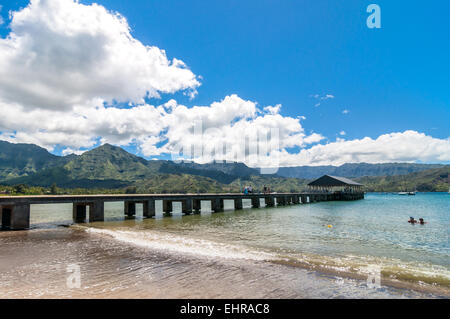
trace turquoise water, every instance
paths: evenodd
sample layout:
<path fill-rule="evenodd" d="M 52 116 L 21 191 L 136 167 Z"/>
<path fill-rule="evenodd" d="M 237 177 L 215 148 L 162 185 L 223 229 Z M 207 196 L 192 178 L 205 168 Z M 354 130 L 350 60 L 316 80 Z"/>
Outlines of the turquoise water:
<path fill-rule="evenodd" d="M 420 194 L 413 196 L 401 196 L 394 194 L 367 194 L 365 200 L 349 202 L 328 202 L 272 208 L 250 209 L 250 202 L 244 202 L 245 210 L 233 211 L 233 202 L 225 202 L 226 212 L 212 215 L 207 202 L 202 203 L 202 215 L 181 216 L 181 205 L 174 204 L 174 217 L 162 218 L 161 203 L 157 203 L 157 217 L 153 219 L 142 219 L 142 208 L 138 206 L 136 219 L 123 218 L 123 203 L 106 203 L 105 208 L 106 222 L 83 225 L 75 229 L 82 229 L 92 236 L 104 236 L 117 242 L 150 250 L 185 256 L 230 260 L 241 260 L 295 266 L 339 274 L 345 273 L 356 278 L 375 266 L 381 270 L 382 280 L 412 284 L 418 287 L 438 287 L 450 293 L 450 248 L 449 241 L 450 219 L 450 193 Z M 41 205 L 32 207 L 32 223 L 36 230 L 45 229 L 71 223 L 71 205 Z M 426 219 L 427 225 L 412 225 L 407 222 L 410 216 Z M 278 280 L 293 280 L 281 276 Z M 174 285 L 180 284 L 175 280 Z"/>

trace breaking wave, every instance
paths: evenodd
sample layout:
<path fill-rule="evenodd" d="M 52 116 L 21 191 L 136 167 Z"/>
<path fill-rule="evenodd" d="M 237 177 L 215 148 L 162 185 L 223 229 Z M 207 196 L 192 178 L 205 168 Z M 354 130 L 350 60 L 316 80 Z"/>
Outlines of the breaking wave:
<path fill-rule="evenodd" d="M 420 263 L 410 263 L 395 259 L 384 258 L 369 256 L 357 256 L 353 255 L 341 256 L 325 256 L 307 253 L 284 253 L 225 243 L 221 243 L 205 239 L 191 238 L 184 236 L 156 231 L 115 230 L 74 226 L 82 229 L 91 234 L 105 236 L 121 242 L 166 253 L 214 259 L 241 259 L 257 261 L 263 261 L 295 267 L 300 267 L 341 276 L 347 276 L 363 280 L 375 270 L 379 270 L 383 283 L 388 285 L 411 284 L 419 289 L 438 287 L 448 292 L 450 288 L 450 272 L 447 267 Z"/>

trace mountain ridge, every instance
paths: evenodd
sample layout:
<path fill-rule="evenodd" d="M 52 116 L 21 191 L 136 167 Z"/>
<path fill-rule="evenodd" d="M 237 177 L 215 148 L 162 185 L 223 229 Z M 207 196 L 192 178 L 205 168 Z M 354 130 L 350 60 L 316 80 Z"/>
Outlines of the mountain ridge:
<path fill-rule="evenodd" d="M 63 157 L 52 154 L 43 148 L 33 144 L 24 144 L 26 143 L 15 144 L 0 140 L 0 181 L 10 179 L 35 173 L 40 170 L 48 168 L 62 165 L 74 158 L 77 155 L 71 155 Z"/>
<path fill-rule="evenodd" d="M 31 144 L 15 144 L 0 141 L 0 183 L 6 185 L 26 185 L 44 187 L 56 186 L 66 188 L 104 188 L 117 189 L 131 186 L 154 191 L 219 191 L 240 191 L 245 183 L 261 188 L 265 185 L 276 185 L 277 190 L 291 191 L 306 187 L 308 180 L 325 175 L 334 175 L 352 178 L 367 183 L 371 189 L 381 190 L 380 185 L 384 185 L 385 189 L 400 189 L 405 182 L 400 178 L 390 178 L 394 176 L 406 176 L 411 179 L 423 189 L 443 190 L 444 186 L 440 175 L 444 174 L 449 165 L 396 163 L 386 164 L 347 164 L 340 166 L 324 166 L 314 167 L 306 166 L 290 168 L 291 172 L 282 167 L 277 175 L 261 175 L 258 169 L 251 168 L 242 163 L 228 163 L 214 162 L 207 164 L 188 162 L 177 163 L 163 160 L 148 160 L 130 153 L 119 147 L 108 144 L 95 148 L 81 155 L 57 156 L 38 146 Z M 421 175 L 428 183 L 420 183 Z M 438 181 L 438 186 L 429 185 L 434 181 Z M 425 171 L 432 175 L 418 174 Z M 419 173 L 410 177 L 414 173 Z"/>
<path fill-rule="evenodd" d="M 430 169 L 446 167 L 446 164 L 428 164 L 406 163 L 382 163 L 378 164 L 364 163 L 347 163 L 340 166 L 307 166 L 285 167 L 281 167 L 278 171 L 277 175 L 285 177 L 298 178 L 304 178 L 308 179 L 317 178 L 324 175 L 328 175 L 341 176 L 349 178 L 355 178 L 367 176 L 390 176 L 405 175 Z"/>

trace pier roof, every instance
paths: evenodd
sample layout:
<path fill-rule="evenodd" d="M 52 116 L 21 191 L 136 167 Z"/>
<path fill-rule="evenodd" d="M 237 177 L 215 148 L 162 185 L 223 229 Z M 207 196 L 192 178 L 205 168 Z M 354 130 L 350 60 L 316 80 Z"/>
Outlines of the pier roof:
<path fill-rule="evenodd" d="M 340 177 L 334 176 L 326 175 L 308 184 L 308 186 L 319 186 L 326 187 L 331 186 L 329 187 L 336 186 L 363 186 L 363 185 L 344 177 Z"/>

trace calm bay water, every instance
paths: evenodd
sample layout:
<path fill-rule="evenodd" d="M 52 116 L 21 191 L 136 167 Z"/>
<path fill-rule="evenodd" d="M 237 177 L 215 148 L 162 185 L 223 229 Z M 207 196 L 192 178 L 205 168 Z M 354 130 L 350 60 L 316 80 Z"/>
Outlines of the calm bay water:
<path fill-rule="evenodd" d="M 174 205 L 174 217 L 163 219 L 160 206 L 156 219 L 144 220 L 139 205 L 136 219 L 126 220 L 123 216 L 123 203 L 109 203 L 105 205 L 106 222 L 75 226 L 69 229 L 57 226 L 71 224 L 71 205 L 44 205 L 32 207 L 32 232 L 0 233 L 0 297 L 194 297 L 294 298 L 311 297 L 327 298 L 340 297 L 447 297 L 450 293 L 450 193 L 403 196 L 388 194 L 368 194 L 365 200 L 352 202 L 330 202 L 275 208 L 232 210 L 232 202 L 225 202 L 225 208 L 231 210 L 218 214 L 209 214 L 207 204 L 201 215 L 181 216 L 179 205 Z M 67 289 L 65 282 L 67 264 L 80 265 L 84 284 L 79 290 Z M 382 288 L 368 290 L 365 279 L 370 269 L 381 269 Z M 411 225 L 407 222 L 410 216 L 427 220 L 427 225 Z"/>

